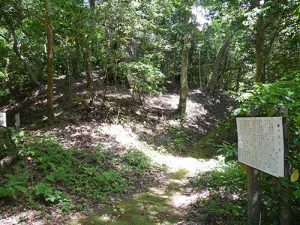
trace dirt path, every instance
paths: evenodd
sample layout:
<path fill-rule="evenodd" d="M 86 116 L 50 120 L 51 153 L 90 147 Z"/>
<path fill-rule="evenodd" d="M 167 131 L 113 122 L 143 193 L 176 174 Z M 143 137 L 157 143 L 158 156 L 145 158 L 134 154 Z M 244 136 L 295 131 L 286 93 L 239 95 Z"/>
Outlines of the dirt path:
<path fill-rule="evenodd" d="M 153 163 L 166 166 L 168 175 L 166 179 L 162 181 L 159 186 L 150 188 L 139 194 L 131 198 L 123 200 L 110 207 L 106 208 L 100 212 L 92 215 L 78 222 L 77 224 L 90 225 L 94 224 L 129 225 L 154 225 L 162 224 L 166 225 L 171 224 L 194 224 L 186 221 L 187 210 L 188 206 L 196 201 L 201 195 L 205 195 L 205 193 L 194 192 L 189 186 L 189 178 L 201 172 L 207 172 L 223 166 L 222 159 L 199 160 L 194 158 L 174 156 L 170 154 L 163 154 L 153 150 L 151 147 L 137 138 L 134 133 L 120 125 L 110 125 L 102 128 L 102 132 L 114 138 L 116 142 L 129 148 L 134 148 L 138 149 L 150 157 Z"/>

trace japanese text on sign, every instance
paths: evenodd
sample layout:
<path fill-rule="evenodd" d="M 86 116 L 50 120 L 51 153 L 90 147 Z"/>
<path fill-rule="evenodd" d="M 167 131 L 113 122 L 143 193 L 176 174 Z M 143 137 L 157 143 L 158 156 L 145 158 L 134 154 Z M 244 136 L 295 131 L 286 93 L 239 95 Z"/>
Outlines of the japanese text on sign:
<path fill-rule="evenodd" d="M 238 146 L 238 159 L 240 162 L 262 171 L 277 177 L 284 177 L 284 143 L 283 134 L 282 117 L 247 117 L 245 118 L 237 118 Z"/>

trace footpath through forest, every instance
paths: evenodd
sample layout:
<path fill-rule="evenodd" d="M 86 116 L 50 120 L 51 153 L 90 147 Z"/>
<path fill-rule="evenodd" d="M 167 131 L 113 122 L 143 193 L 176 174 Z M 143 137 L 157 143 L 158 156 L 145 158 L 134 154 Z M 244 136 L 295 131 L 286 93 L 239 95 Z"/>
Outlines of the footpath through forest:
<path fill-rule="evenodd" d="M 103 149 L 111 154 L 110 162 L 103 161 L 104 166 L 108 163 L 113 163 L 114 157 L 120 157 L 127 152 L 134 150 L 141 152 L 151 159 L 152 164 L 157 165 L 163 172 L 159 174 L 157 180 L 151 173 L 149 178 L 145 177 L 132 177 L 133 181 L 138 184 L 136 188 L 123 196 L 115 196 L 106 204 L 99 203 L 99 205 L 89 211 L 74 211 L 68 216 L 64 216 L 60 211 L 46 205 L 39 210 L 30 210 L 24 211 L 25 205 L 6 213 L 0 222 L 4 224 L 17 224 L 26 217 L 27 224 L 72 224 L 76 225 L 109 224 L 139 225 L 172 224 L 198 224 L 199 218 L 188 218 L 192 215 L 193 205 L 202 198 L 207 198 L 210 194 L 207 189 L 194 189 L 190 179 L 199 175 L 215 171 L 224 165 L 222 158 L 215 157 L 215 145 L 214 141 L 215 133 L 211 133 L 219 124 L 229 111 L 232 104 L 231 100 L 226 96 L 212 97 L 198 90 L 190 91 L 187 106 L 187 116 L 183 119 L 176 118 L 176 110 L 179 99 L 179 95 L 170 93 L 159 96 L 147 96 L 143 104 L 132 98 L 127 90 L 115 92 L 109 89 L 105 105 L 101 103 L 102 99 L 97 97 L 91 106 L 87 107 L 82 89 L 78 85 L 77 96 L 74 101 L 70 102 L 63 88 L 56 87 L 55 97 L 57 104 L 56 120 L 62 122 L 47 126 L 40 123 L 44 116 L 44 108 L 43 95 L 39 93 L 22 103 L 4 106 L 1 110 L 9 111 L 12 116 L 15 111 L 21 112 L 23 126 L 30 135 L 38 137 L 55 137 L 62 149 L 73 149 L 79 154 L 95 153 L 100 142 Z M 205 141 L 203 146 L 197 146 L 201 139 Z"/>
<path fill-rule="evenodd" d="M 84 219 L 74 222 L 82 225 L 103 224 L 145 225 L 166 224 L 197 224 L 188 219 L 189 213 L 188 208 L 202 197 L 205 198 L 209 194 L 206 189 L 203 192 L 195 191 L 190 184 L 190 179 L 197 175 L 215 170 L 223 166 L 224 159 L 220 158 L 213 158 L 200 159 L 188 153 L 194 148 L 193 142 L 199 140 L 201 136 L 211 129 L 215 127 L 228 109 L 228 103 L 226 98 L 220 99 L 210 99 L 204 96 L 200 91 L 195 90 L 190 93 L 190 99 L 188 103 L 186 123 L 187 125 L 186 129 L 192 132 L 187 140 L 184 152 L 189 154 L 182 154 L 163 152 L 159 151 L 155 146 L 162 144 L 166 145 L 170 137 L 164 136 L 164 130 L 169 129 L 166 127 L 175 127 L 179 124 L 169 114 L 177 108 L 178 96 L 169 94 L 158 97 L 152 97 L 147 99 L 144 105 L 147 111 L 154 111 L 157 115 L 150 117 L 155 118 L 157 123 L 156 127 L 149 127 L 142 125 L 135 127 L 122 124 L 103 124 L 99 129 L 101 133 L 110 139 L 110 143 L 107 143 L 108 148 L 112 142 L 120 149 L 136 149 L 142 152 L 150 158 L 153 164 L 165 167 L 167 176 L 160 180 L 159 184 L 151 187 L 134 196 L 122 200 L 104 208 L 100 212 L 96 212 Z M 136 114 L 144 114 L 140 110 L 136 110 Z M 124 94 L 121 98 L 124 100 Z M 150 131 L 153 136 L 149 135 Z"/>
<path fill-rule="evenodd" d="M 131 132 L 118 125 L 113 125 L 110 127 L 105 127 L 104 132 L 115 138 L 116 141 L 127 147 L 138 149 L 151 158 L 152 162 L 159 165 L 167 167 L 167 175 L 165 179 L 161 180 L 159 185 L 149 188 L 143 192 L 132 197 L 121 201 L 98 212 L 76 223 L 87 225 L 97 224 L 134 225 L 178 224 L 195 224 L 197 223 L 187 221 L 187 208 L 201 197 L 205 197 L 208 193 L 206 191 L 202 192 L 194 192 L 192 188 L 189 184 L 189 179 L 197 174 L 211 171 L 220 168 L 223 164 L 223 159 L 216 159 L 202 160 L 190 157 L 175 156 L 171 154 L 165 154 L 155 151 L 147 144 L 139 141 L 137 137 Z"/>

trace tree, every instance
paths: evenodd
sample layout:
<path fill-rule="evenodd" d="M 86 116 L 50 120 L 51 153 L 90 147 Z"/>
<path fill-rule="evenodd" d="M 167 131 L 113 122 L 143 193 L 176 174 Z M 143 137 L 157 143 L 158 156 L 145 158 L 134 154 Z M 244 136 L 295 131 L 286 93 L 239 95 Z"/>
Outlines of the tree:
<path fill-rule="evenodd" d="M 53 103 L 53 78 L 54 74 L 53 61 L 54 54 L 53 53 L 53 31 L 52 20 L 51 16 L 52 16 L 50 0 L 46 0 L 47 20 L 47 61 L 48 59 L 47 68 L 47 111 L 48 119 L 51 123 L 52 122 L 54 118 Z"/>
<path fill-rule="evenodd" d="M 186 108 L 188 93 L 188 75 L 189 57 L 189 53 L 191 32 L 189 28 L 187 30 L 184 36 L 183 46 L 181 64 L 180 86 L 180 96 L 178 108 L 178 113 L 183 116 L 186 112 Z M 187 12 L 186 21 L 187 28 L 189 25 L 190 21 L 190 12 Z"/>
<path fill-rule="evenodd" d="M 177 111 L 179 115 L 185 115 L 188 95 L 188 77 L 189 57 L 190 41 L 193 31 L 192 22 L 193 20 L 191 11 L 191 7 L 193 4 L 193 2 L 188 2 L 183 4 L 184 14 L 185 18 L 184 23 L 185 28 L 184 32 L 183 43 L 181 59 L 181 64 L 180 85 L 180 97 L 178 106 Z"/>
<path fill-rule="evenodd" d="M 91 96 L 92 76 L 92 39 L 91 35 L 88 35 L 87 40 L 85 54 L 85 61 L 86 73 L 87 89 L 88 89 L 90 93 L 90 97 L 93 97 Z M 94 13 L 95 9 L 95 0 L 89 0 L 90 13 L 91 17 L 89 24 L 90 24 L 92 30 L 96 29 L 95 28 L 95 22 L 94 24 L 95 17 Z"/>
<path fill-rule="evenodd" d="M 230 46 L 232 37 L 231 36 L 227 36 L 229 37 L 226 37 L 223 44 L 220 49 L 218 53 L 215 61 L 213 67 L 213 71 L 212 76 L 209 82 L 208 87 L 208 91 L 211 93 L 209 94 L 214 94 L 217 84 L 226 66 L 226 60 L 228 52 L 228 50 Z"/>

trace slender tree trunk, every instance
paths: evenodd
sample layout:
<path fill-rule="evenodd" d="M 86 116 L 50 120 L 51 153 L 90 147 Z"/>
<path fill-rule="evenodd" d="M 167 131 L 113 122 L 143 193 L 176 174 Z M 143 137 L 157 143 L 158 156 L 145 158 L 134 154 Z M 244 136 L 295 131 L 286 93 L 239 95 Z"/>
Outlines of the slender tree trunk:
<path fill-rule="evenodd" d="M 264 54 L 264 35 L 263 18 L 261 14 L 258 14 L 257 18 L 255 36 L 255 46 L 256 54 L 255 52 L 256 64 L 256 74 L 255 78 L 256 82 L 266 83 L 264 82 L 266 81 L 264 67 L 265 69 Z M 260 7 L 260 0 L 254 0 L 253 2 L 253 6 L 256 7 Z"/>
<path fill-rule="evenodd" d="M 92 97 L 92 92 L 91 94 L 92 88 L 92 39 L 91 41 L 92 37 L 90 35 L 88 38 L 86 49 L 85 65 L 86 69 L 86 75 L 87 87 L 90 93 L 90 97 Z M 95 0 L 89 0 L 89 2 L 91 13 L 91 18 L 90 25 L 91 23 L 91 28 L 93 31 L 95 27 L 94 16 L 95 4 Z"/>
<path fill-rule="evenodd" d="M 260 82 L 264 83 L 265 81 L 264 61 L 263 52 L 263 32 L 261 26 L 261 20 L 262 20 L 261 16 L 258 16 L 257 26 L 257 30 L 255 35 L 255 39 L 256 59 L 256 82 Z"/>
<path fill-rule="evenodd" d="M 199 86 L 201 93 L 203 91 L 202 84 L 202 80 L 201 65 L 201 50 L 199 50 L 199 73 L 198 71 L 199 79 Z"/>
<path fill-rule="evenodd" d="M 39 83 L 35 75 L 35 74 L 28 64 L 28 63 L 24 57 L 22 55 L 19 45 L 15 29 L 12 25 L 10 28 L 11 34 L 13 38 L 13 48 L 16 55 L 20 61 L 22 65 L 29 74 L 30 77 L 35 85 L 38 86 L 39 84 Z"/>
<path fill-rule="evenodd" d="M 188 75 L 189 57 L 188 59 L 189 51 L 190 38 L 191 36 L 190 30 L 188 27 L 187 30 L 185 34 L 184 39 L 182 54 L 181 70 L 181 74 L 180 85 L 181 83 L 180 92 L 180 98 L 178 108 L 177 110 L 179 115 L 184 115 L 186 112 L 186 107 L 188 95 Z M 187 26 L 189 25 L 190 13 L 189 11 L 188 14 L 186 21 Z"/>
<path fill-rule="evenodd" d="M 91 45 L 92 44 L 88 43 L 86 48 L 85 59 L 85 64 L 86 76 L 87 88 L 90 92 L 91 89 L 92 83 L 92 64 L 91 60 L 92 54 L 91 49 Z"/>
<path fill-rule="evenodd" d="M 53 76 L 54 72 L 53 63 L 53 30 L 51 18 L 51 8 L 49 0 L 46 0 L 47 10 L 47 58 L 48 62 L 47 67 L 47 109 L 48 119 L 51 123 L 52 122 L 54 118 L 53 105 Z"/>
<path fill-rule="evenodd" d="M 226 56 L 228 52 L 228 50 L 230 46 L 231 41 L 231 37 L 227 37 L 224 42 L 217 55 L 216 59 L 214 63 L 213 69 L 213 73 L 208 85 L 208 89 L 211 94 L 214 94 L 216 87 L 220 78 L 222 74 L 225 63 Z"/>

